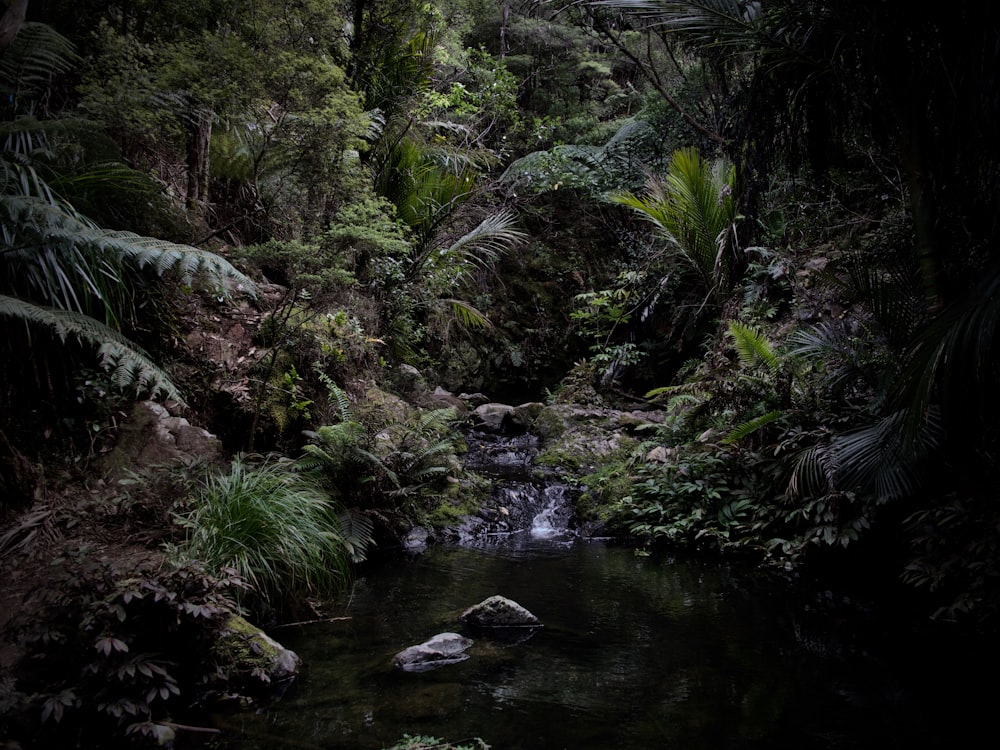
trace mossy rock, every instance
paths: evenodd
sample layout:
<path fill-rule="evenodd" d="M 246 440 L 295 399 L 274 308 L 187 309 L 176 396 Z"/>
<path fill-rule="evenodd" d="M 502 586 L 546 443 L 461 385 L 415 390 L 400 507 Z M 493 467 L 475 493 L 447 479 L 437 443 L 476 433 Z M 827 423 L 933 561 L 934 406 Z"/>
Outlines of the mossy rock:
<path fill-rule="evenodd" d="M 213 650 L 224 666 L 243 687 L 259 687 L 292 679 L 300 672 L 301 660 L 294 652 L 284 647 L 261 630 L 241 616 L 233 613 L 222 628 Z"/>
<path fill-rule="evenodd" d="M 533 423 L 532 430 L 534 433 L 544 440 L 552 440 L 561 436 L 567 429 L 568 423 L 564 415 L 564 410 L 555 407 L 549 406 L 541 410 L 536 416 Z"/>

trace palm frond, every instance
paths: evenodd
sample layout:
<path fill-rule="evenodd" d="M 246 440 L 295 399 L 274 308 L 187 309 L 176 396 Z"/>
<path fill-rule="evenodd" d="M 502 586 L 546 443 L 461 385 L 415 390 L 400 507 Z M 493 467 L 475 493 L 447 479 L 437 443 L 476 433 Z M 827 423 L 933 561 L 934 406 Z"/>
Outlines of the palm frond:
<path fill-rule="evenodd" d="M 771 373 L 777 373 L 780 368 L 780 362 L 770 343 L 759 328 L 749 326 L 738 321 L 732 320 L 728 324 L 728 332 L 733 339 L 741 362 L 748 367 L 754 367 L 761 362 Z"/>
<path fill-rule="evenodd" d="M 824 322 L 795 330 L 787 337 L 788 356 L 804 365 L 808 364 L 818 375 L 817 383 L 835 400 L 841 398 L 853 385 L 864 384 L 875 389 L 875 399 L 869 404 L 873 411 L 885 402 L 884 362 L 874 350 L 868 337 L 858 335 L 850 330 L 845 320 Z"/>
<path fill-rule="evenodd" d="M 488 216 L 473 229 L 453 243 L 446 249 L 439 252 L 439 257 L 451 261 L 455 259 L 476 264 L 481 267 L 488 267 L 502 255 L 526 239 L 525 233 L 514 228 L 517 218 L 515 213 L 505 209 Z"/>
<path fill-rule="evenodd" d="M 912 445 L 907 442 L 903 429 L 907 415 L 905 411 L 897 411 L 866 426 L 831 437 L 828 442 L 815 445 L 802 452 L 796 461 L 789 486 L 789 493 L 801 496 L 822 494 L 833 491 L 854 492 L 874 495 L 880 503 L 898 499 L 912 492 L 917 485 L 920 458 L 936 446 L 941 436 L 939 416 L 936 412 L 926 421 L 917 441 Z"/>
<path fill-rule="evenodd" d="M 984 273 L 982 282 L 956 303 L 946 309 L 934 320 L 917 333 L 904 361 L 897 400 L 907 410 L 906 434 L 916 436 L 936 403 L 940 403 L 945 420 L 957 430 L 966 429 L 993 412 L 982 407 L 995 399 L 995 385 L 1000 367 L 1000 350 L 996 344 L 1000 335 L 1000 267 L 995 267 Z"/>
<path fill-rule="evenodd" d="M 730 431 L 725 437 L 723 443 L 736 443 L 765 426 L 778 420 L 784 416 L 785 412 L 781 410 L 774 410 L 742 423 Z"/>
<path fill-rule="evenodd" d="M 451 298 L 447 298 L 439 301 L 447 305 L 455 319 L 460 325 L 467 329 L 489 329 L 493 327 L 491 322 L 487 316 L 469 303 L 462 300 Z"/>
<path fill-rule="evenodd" d="M 644 19 L 651 25 L 682 36 L 692 45 L 705 48 L 718 47 L 742 50 L 753 47 L 780 54 L 769 64 L 780 65 L 792 60 L 806 59 L 805 48 L 810 28 L 784 22 L 779 12 L 769 13 L 759 0 L 589 0 L 593 5 L 618 9 Z"/>
<path fill-rule="evenodd" d="M 642 194 L 623 192 L 610 194 L 609 200 L 632 209 L 654 224 L 699 275 L 705 287 L 718 301 L 727 293 L 733 281 L 736 251 L 734 233 L 736 215 L 732 192 L 735 177 L 732 166 L 721 160 L 713 164 L 702 160 L 696 149 L 680 149 L 674 153 L 665 178 L 650 177 Z"/>

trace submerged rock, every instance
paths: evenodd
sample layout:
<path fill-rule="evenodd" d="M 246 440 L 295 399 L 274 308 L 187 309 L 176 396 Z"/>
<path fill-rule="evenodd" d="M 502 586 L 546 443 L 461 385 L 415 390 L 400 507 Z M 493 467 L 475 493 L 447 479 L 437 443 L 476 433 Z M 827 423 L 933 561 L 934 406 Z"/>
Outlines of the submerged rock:
<path fill-rule="evenodd" d="M 500 595 L 495 595 L 465 610 L 460 617 L 462 621 L 470 625 L 483 628 L 529 628 L 540 627 L 541 623 L 535 615 L 518 603 Z"/>
<path fill-rule="evenodd" d="M 409 647 L 396 654 L 393 660 L 393 664 L 402 671 L 417 672 L 428 671 L 443 666 L 460 662 L 469 658 L 465 651 L 473 645 L 474 641 L 456 633 L 447 632 L 436 635 L 424 643 Z"/>

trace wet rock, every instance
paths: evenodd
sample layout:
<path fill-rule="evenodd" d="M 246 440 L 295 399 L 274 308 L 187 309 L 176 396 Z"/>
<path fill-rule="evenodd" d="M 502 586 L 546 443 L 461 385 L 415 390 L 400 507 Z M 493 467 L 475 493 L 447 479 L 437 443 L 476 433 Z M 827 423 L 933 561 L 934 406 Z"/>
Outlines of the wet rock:
<path fill-rule="evenodd" d="M 425 527 L 413 527 L 407 534 L 403 540 L 403 546 L 407 552 L 416 553 L 420 553 L 426 550 L 430 536 L 430 532 Z"/>
<path fill-rule="evenodd" d="M 469 412 L 465 402 L 450 392 L 439 386 L 438 385 L 426 400 L 427 406 L 434 408 L 453 408 L 457 416 L 462 417 Z"/>
<path fill-rule="evenodd" d="M 491 399 L 483 393 L 478 392 L 474 393 L 463 393 L 459 394 L 459 398 L 464 402 L 468 404 L 470 408 L 475 408 L 484 404 L 490 403 Z"/>
<path fill-rule="evenodd" d="M 473 645 L 474 641 L 456 633 L 447 632 L 436 635 L 423 643 L 409 647 L 397 653 L 393 659 L 393 664 L 401 670 L 411 672 L 420 672 L 427 671 L 466 660 L 470 656 L 464 652 Z"/>
<path fill-rule="evenodd" d="M 506 422 L 510 420 L 514 413 L 514 407 L 506 404 L 494 403 L 488 403 L 478 406 L 473 412 L 473 417 L 477 427 L 488 431 L 497 432 L 502 431 Z"/>
<path fill-rule="evenodd" d="M 499 595 L 495 595 L 469 608 L 462 613 L 460 619 L 467 624 L 483 628 L 532 628 L 541 626 L 539 619 L 523 606 L 512 600 Z"/>
<path fill-rule="evenodd" d="M 541 412 L 545 409 L 545 405 L 540 402 L 528 402 L 515 407 L 511 416 L 511 420 L 514 425 L 525 430 L 530 430 L 533 426 L 535 421 Z"/>
<path fill-rule="evenodd" d="M 422 374 L 417 368 L 407 364 L 401 364 L 390 373 L 390 379 L 395 388 L 404 394 L 418 394 L 427 390 L 428 386 Z"/>

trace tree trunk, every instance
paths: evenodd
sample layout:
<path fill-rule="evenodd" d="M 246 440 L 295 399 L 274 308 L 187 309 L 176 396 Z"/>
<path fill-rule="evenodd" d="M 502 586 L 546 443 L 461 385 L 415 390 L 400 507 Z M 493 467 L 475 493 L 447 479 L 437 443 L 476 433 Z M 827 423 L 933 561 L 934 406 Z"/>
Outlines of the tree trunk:
<path fill-rule="evenodd" d="M 38 479 L 38 471 L 23 454 L 18 451 L 9 441 L 4 432 L 0 429 L 0 490 L 3 494 L 3 504 L 10 506 L 23 506 L 31 503 L 34 498 L 34 492 Z"/>
<path fill-rule="evenodd" d="M 189 210 L 198 211 L 208 198 L 209 157 L 209 147 L 212 129 L 212 120 L 211 113 L 202 111 L 197 114 L 195 122 L 189 127 L 187 149 L 187 188 L 186 203 Z"/>
<path fill-rule="evenodd" d="M 0 56 L 9 48 L 24 22 L 28 0 L 15 0 L 9 6 L 0 19 Z"/>

